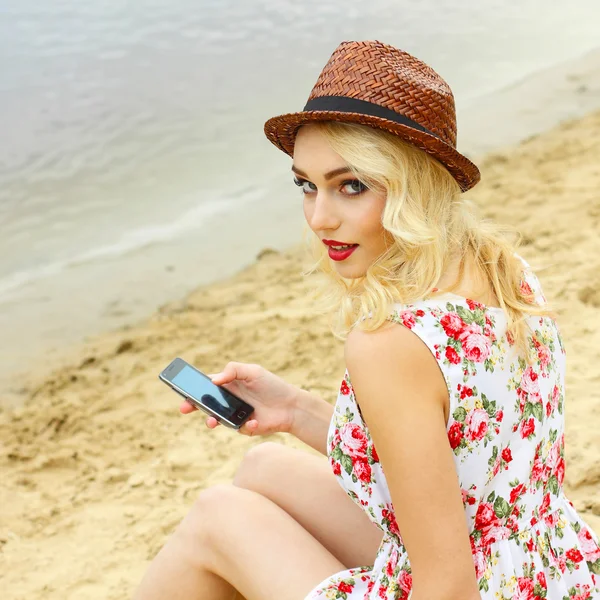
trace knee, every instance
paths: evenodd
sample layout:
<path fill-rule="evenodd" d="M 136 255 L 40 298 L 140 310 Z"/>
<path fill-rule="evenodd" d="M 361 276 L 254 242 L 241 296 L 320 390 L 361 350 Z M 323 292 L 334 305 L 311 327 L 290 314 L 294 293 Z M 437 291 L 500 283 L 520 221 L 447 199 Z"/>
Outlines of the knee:
<path fill-rule="evenodd" d="M 289 452 L 289 448 L 281 444 L 273 442 L 265 442 L 251 448 L 245 455 L 233 479 L 233 485 L 255 491 L 260 492 L 263 483 L 277 476 L 277 470 L 284 466 L 286 454 Z"/>
<path fill-rule="evenodd" d="M 239 490 L 228 484 L 221 484 L 207 488 L 201 492 L 189 511 L 177 528 L 176 534 L 187 550 L 188 554 L 201 564 L 202 564 L 212 546 L 218 541 L 221 529 L 226 526 L 228 517 L 236 507 L 236 502 L 239 506 L 239 500 L 236 496 Z"/>

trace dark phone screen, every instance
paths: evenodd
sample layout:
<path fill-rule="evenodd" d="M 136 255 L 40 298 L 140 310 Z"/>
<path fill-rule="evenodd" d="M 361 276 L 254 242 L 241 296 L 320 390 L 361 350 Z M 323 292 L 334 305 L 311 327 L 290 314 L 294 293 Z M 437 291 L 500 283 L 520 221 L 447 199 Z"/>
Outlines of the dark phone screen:
<path fill-rule="evenodd" d="M 224 389 L 218 387 L 202 375 L 192 368 L 186 365 L 182 369 L 171 381 L 189 396 L 194 398 L 221 415 L 228 418 L 233 416 L 238 410 L 244 406 L 237 398 Z"/>

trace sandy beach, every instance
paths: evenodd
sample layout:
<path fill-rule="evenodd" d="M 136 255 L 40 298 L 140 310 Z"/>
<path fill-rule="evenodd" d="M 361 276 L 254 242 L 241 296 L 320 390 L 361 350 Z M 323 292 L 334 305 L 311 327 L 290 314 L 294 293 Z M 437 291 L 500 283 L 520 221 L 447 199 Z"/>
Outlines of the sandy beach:
<path fill-rule="evenodd" d="M 342 344 L 333 338 L 310 297 L 314 282 L 300 275 L 305 262 L 301 246 L 282 252 L 265 249 L 253 265 L 229 279 L 198 289 L 182 300 L 165 305 L 148 320 L 95 338 L 65 354 L 59 368 L 24 381 L 23 406 L 0 413 L 2 486 L 0 490 L 0 587 L 3 599 L 124 599 L 130 597 L 146 566 L 204 487 L 230 480 L 245 451 L 265 440 L 240 437 L 228 429 L 208 430 L 201 415 L 181 416 L 178 411 L 179 398 L 157 379 L 158 372 L 175 356 L 183 357 L 208 373 L 219 371 L 229 360 L 258 363 L 296 384 L 316 392 L 333 403 L 343 370 Z M 600 110 L 481 158 L 482 182 L 469 193 L 488 217 L 516 225 L 524 235 L 523 256 L 536 268 L 546 296 L 556 307 L 568 358 L 566 413 L 566 492 L 586 521 L 600 534 L 600 208 Z M 268 439 L 300 447 L 301 443 L 281 433 Z"/>

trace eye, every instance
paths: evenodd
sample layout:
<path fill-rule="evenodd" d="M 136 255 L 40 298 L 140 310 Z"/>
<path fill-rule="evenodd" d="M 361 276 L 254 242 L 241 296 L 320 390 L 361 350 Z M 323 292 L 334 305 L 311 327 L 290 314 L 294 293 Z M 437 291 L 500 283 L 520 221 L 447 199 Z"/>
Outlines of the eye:
<path fill-rule="evenodd" d="M 302 192 L 305 194 L 310 193 L 314 191 L 316 191 L 316 186 L 310 182 L 306 180 L 297 178 L 292 179 L 297 186 L 302 188 Z M 314 189 L 307 189 L 304 184 L 308 184 L 308 186 L 313 186 Z"/>
<path fill-rule="evenodd" d="M 355 178 L 354 180 L 350 180 L 342 182 L 342 188 L 348 187 L 350 191 L 343 192 L 349 195 L 357 195 L 361 194 L 368 189 L 365 184 Z"/>

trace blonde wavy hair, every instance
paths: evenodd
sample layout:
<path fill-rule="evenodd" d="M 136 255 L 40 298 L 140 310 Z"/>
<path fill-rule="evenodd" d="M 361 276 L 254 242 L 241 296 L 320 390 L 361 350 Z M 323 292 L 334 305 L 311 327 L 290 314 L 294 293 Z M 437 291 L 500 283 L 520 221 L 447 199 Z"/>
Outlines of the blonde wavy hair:
<path fill-rule="evenodd" d="M 362 125 L 327 121 L 314 123 L 324 135 L 335 152 L 339 154 L 357 178 L 370 188 L 386 192 L 386 202 L 382 217 L 382 225 L 392 241 L 385 252 L 369 266 L 364 277 L 344 280 L 332 267 L 325 247 L 309 229 L 309 245 L 316 261 L 303 274 L 308 275 L 320 272 L 325 274 L 324 285 L 316 288 L 324 313 L 328 313 L 333 334 L 342 341 L 355 326 L 367 331 L 376 330 L 388 319 L 394 303 L 407 304 L 456 290 L 463 274 L 466 258 L 471 255 L 476 270 L 490 283 L 507 318 L 507 332 L 528 363 L 532 364 L 537 355 L 526 318 L 533 315 L 555 318 L 555 314 L 547 302 L 542 304 L 536 303 L 536 291 L 523 284 L 525 265 L 516 253 L 522 237 L 514 228 L 482 219 L 475 205 L 462 194 L 458 184 L 442 164 L 420 149 L 385 131 Z M 449 287 L 432 291 L 450 262 L 454 257 L 460 257 L 459 278 Z"/>

